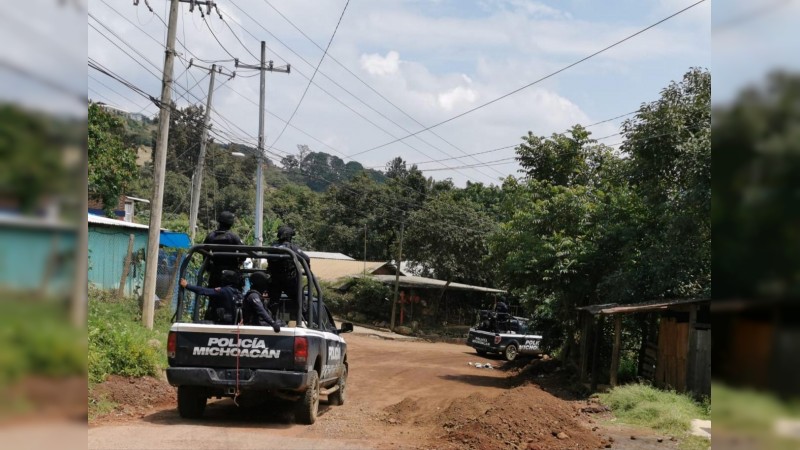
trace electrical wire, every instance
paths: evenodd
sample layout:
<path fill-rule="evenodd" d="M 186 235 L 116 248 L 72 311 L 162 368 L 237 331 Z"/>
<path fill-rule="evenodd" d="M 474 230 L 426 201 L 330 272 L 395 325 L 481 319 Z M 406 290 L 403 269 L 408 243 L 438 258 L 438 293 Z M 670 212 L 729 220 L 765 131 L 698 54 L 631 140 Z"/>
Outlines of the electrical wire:
<path fill-rule="evenodd" d="M 529 83 L 496 98 L 432 125 L 419 130 L 415 132 L 389 142 L 349 155 L 350 157 L 357 156 L 376 150 L 440 126 L 465 116 L 471 113 L 488 106 L 548 79 L 607 51 L 683 13 L 705 2 L 707 0 L 700 0 L 642 29 L 619 40 L 595 52 L 559 69 Z"/>
<path fill-rule="evenodd" d="M 309 80 L 295 108 L 279 134 L 272 144 L 274 146 L 280 139 L 288 126 L 294 118 L 302 103 L 318 71 L 328 52 L 340 25 L 349 4 L 350 0 L 346 0 L 345 5 L 341 13 L 333 32 L 324 51 Z"/>

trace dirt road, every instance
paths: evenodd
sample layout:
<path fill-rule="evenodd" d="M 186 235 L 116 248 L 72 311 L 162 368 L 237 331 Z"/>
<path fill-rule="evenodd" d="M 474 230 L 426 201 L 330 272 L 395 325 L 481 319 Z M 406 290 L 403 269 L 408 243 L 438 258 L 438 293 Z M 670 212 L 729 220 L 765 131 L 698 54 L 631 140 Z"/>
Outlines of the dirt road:
<path fill-rule="evenodd" d="M 480 358 L 466 345 L 384 340 L 373 336 L 353 334 L 348 336 L 350 370 L 347 404 L 338 407 L 323 405 L 316 424 L 309 427 L 292 423 L 291 408 L 284 404 L 271 404 L 258 407 L 238 407 L 228 399 L 210 402 L 204 420 L 192 421 L 180 419 L 175 408 L 174 395 L 168 390 L 160 404 L 137 417 L 105 418 L 89 426 L 89 448 L 116 449 L 141 448 L 166 449 L 244 449 L 267 448 L 294 449 L 425 448 L 522 448 L 541 449 L 602 447 L 601 436 L 589 429 L 591 419 L 581 414 L 579 402 L 567 401 L 552 395 L 537 384 L 520 384 L 520 376 L 511 372 L 471 367 L 468 362 L 488 362 L 498 366 L 504 364 L 501 360 Z"/>

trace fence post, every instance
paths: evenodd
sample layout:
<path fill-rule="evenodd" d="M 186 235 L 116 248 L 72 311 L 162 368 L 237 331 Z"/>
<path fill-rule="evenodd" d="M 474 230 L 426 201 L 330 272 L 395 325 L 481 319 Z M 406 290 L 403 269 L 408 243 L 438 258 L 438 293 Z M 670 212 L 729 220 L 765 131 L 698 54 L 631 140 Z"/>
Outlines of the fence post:
<path fill-rule="evenodd" d="M 181 248 L 177 253 L 175 263 L 170 276 L 168 285 L 167 294 L 169 296 L 170 304 L 171 306 L 171 301 L 173 297 L 173 293 L 176 277 L 178 275 L 178 271 L 182 260 L 183 251 Z"/>
<path fill-rule="evenodd" d="M 124 262 L 124 264 L 117 293 L 118 298 L 124 296 L 124 291 L 131 263 L 135 235 L 130 233 L 126 256 Z"/>
<path fill-rule="evenodd" d="M 620 313 L 614 316 L 614 338 L 610 374 L 610 386 L 614 387 L 618 385 L 618 375 L 620 358 L 621 336 L 622 317 Z"/>

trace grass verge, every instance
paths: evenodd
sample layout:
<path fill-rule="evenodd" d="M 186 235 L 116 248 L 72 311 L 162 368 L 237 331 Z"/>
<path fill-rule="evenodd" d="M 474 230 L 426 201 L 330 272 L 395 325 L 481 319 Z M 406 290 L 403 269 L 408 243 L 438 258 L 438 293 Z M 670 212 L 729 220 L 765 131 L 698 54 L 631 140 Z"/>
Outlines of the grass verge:
<path fill-rule="evenodd" d="M 170 313 L 167 308 L 157 309 L 153 329 L 149 330 L 141 324 L 141 311 L 137 300 L 129 298 L 119 298 L 109 293 L 92 289 L 89 293 L 88 318 L 88 368 L 90 385 L 104 381 L 106 377 L 113 374 L 132 377 L 157 376 L 167 363 L 165 346 L 170 323 Z"/>
<path fill-rule="evenodd" d="M 600 400 L 612 409 L 615 415 L 621 422 L 648 427 L 666 433 L 681 436 L 690 431 L 692 419 L 709 419 L 710 406 L 697 403 L 691 397 L 671 391 L 660 390 L 648 385 L 640 384 L 632 384 L 617 387 L 604 394 L 600 394 Z"/>

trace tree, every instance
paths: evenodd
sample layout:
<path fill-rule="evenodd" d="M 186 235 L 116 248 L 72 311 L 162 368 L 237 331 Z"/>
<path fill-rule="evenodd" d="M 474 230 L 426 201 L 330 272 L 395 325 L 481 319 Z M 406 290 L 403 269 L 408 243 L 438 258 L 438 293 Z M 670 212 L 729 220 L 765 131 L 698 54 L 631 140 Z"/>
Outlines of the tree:
<path fill-rule="evenodd" d="M 424 207 L 411 213 L 408 222 L 404 251 L 410 260 L 422 266 L 425 272 L 447 281 L 460 281 L 476 284 L 492 282 L 493 276 L 484 260 L 489 253 L 488 238 L 496 229 L 497 224 L 475 204 L 467 201 L 457 201 L 453 195 L 445 193 L 434 198 L 427 202 Z"/>
<path fill-rule="evenodd" d="M 123 144 L 124 128 L 122 121 L 112 116 L 95 104 L 90 104 L 88 112 L 88 181 L 89 193 L 98 197 L 102 200 L 107 214 L 111 214 L 118 203 L 119 196 L 123 194 L 128 184 L 137 174 L 136 159 L 136 153 L 134 149 Z"/>

